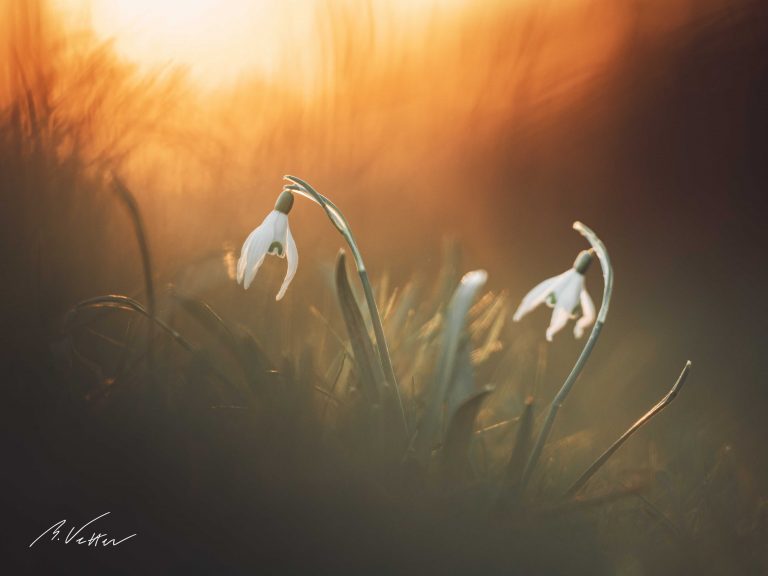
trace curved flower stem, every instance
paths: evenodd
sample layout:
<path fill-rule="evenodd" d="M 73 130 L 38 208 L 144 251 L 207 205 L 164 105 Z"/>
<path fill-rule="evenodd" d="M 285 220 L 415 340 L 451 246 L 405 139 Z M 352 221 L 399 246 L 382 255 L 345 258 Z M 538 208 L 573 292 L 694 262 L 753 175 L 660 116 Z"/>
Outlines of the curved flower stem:
<path fill-rule="evenodd" d="M 315 190 L 310 184 L 295 176 L 286 175 L 284 178 L 292 183 L 283 188 L 297 193 L 319 204 L 336 228 L 346 240 L 352 253 L 355 264 L 362 284 L 376 339 L 378 354 L 383 370 L 386 379 L 393 389 L 397 400 L 406 435 L 410 432 L 404 406 L 392 364 L 379 312 L 361 253 L 356 243 L 347 220 L 333 202 Z"/>
<path fill-rule="evenodd" d="M 606 247 L 592 230 L 580 222 L 575 222 L 572 227 L 587 238 L 598 257 L 602 269 L 604 281 L 604 288 L 601 306 L 597 318 L 590 335 L 577 361 L 554 399 L 526 464 L 521 481 L 520 492 L 524 490 L 534 470 L 551 430 L 558 411 L 562 405 L 587 361 L 595 345 L 607 316 L 613 287 L 613 271 Z"/>

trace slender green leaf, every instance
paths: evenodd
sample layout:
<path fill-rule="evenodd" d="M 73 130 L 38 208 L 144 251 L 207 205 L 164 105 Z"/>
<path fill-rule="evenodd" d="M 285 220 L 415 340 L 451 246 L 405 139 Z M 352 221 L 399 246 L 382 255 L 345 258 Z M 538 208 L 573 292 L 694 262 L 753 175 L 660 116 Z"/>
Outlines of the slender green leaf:
<path fill-rule="evenodd" d="M 486 387 L 465 400 L 458 406 L 450 419 L 446 434 L 442 452 L 442 460 L 445 479 L 452 485 L 464 483 L 469 480 L 471 471 L 470 454 L 471 442 L 474 436 L 475 422 L 483 401 L 493 391 L 493 387 Z"/>
<path fill-rule="evenodd" d="M 448 422 L 455 409 L 476 393 L 469 355 L 468 337 L 466 331 L 467 315 L 477 294 L 487 281 L 487 273 L 481 269 L 464 275 L 454 293 L 446 312 L 441 348 L 438 358 L 435 379 L 427 392 L 425 412 L 418 429 L 413 445 L 417 458 L 423 462 L 428 459 L 433 447 L 441 441 L 446 404 L 448 403 Z M 457 364 L 457 357 L 462 358 Z"/>
<path fill-rule="evenodd" d="M 346 270 L 346 259 L 344 251 L 340 249 L 336 265 L 336 284 L 339 301 L 354 357 L 362 394 L 372 404 L 378 404 L 383 394 L 384 379 L 378 359 L 366 328 L 362 313 L 350 285 Z"/>
<path fill-rule="evenodd" d="M 534 417 L 534 402 L 533 397 L 528 397 L 526 402 L 517 432 L 514 446 L 506 469 L 502 487 L 501 497 L 502 505 L 506 506 L 519 500 L 520 494 L 520 488 L 524 467 L 529 455 L 532 443 Z"/>

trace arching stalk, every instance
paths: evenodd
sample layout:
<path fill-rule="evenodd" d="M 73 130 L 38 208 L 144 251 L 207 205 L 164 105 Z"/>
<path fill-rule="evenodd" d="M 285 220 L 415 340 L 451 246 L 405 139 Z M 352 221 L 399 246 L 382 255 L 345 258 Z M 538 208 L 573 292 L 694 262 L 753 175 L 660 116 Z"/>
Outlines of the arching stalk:
<path fill-rule="evenodd" d="M 315 202 L 321 206 L 330 220 L 346 241 L 352 254 L 363 288 L 373 327 L 377 345 L 379 359 L 381 363 L 384 375 L 389 385 L 393 388 L 399 407 L 406 434 L 410 433 L 405 411 L 399 388 L 393 368 L 378 309 L 362 256 L 346 219 L 334 203 L 314 189 L 310 184 L 295 176 L 286 175 L 284 178 L 292 183 L 283 188 L 297 193 Z"/>

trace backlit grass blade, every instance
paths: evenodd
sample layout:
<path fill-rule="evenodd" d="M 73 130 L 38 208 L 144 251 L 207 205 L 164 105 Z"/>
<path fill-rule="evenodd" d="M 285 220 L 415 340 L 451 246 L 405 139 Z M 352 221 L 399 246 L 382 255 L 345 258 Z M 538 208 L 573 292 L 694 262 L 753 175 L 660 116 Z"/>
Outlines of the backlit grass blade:
<path fill-rule="evenodd" d="M 513 449 L 505 471 L 505 475 L 501 489 L 500 501 L 504 507 L 518 500 L 520 495 L 520 486 L 524 467 L 532 445 L 534 414 L 534 399 L 530 396 L 526 401 L 522 416 L 520 420 Z"/>
<path fill-rule="evenodd" d="M 471 469 L 470 454 L 471 442 L 474 436 L 475 421 L 484 400 L 493 391 L 493 387 L 486 387 L 462 402 L 456 409 L 449 421 L 442 450 L 442 462 L 446 481 L 451 485 L 460 484 L 470 480 L 470 473 Z"/>
<path fill-rule="evenodd" d="M 472 393 L 473 384 L 469 378 L 459 378 L 458 388 L 454 390 L 452 385 L 456 383 L 457 357 L 463 344 L 467 341 L 468 336 L 466 331 L 467 315 L 479 291 L 484 285 L 487 279 L 487 273 L 481 269 L 465 274 L 454 293 L 447 310 L 442 339 L 442 343 L 437 363 L 436 376 L 427 393 L 425 412 L 418 429 L 413 445 L 416 457 L 424 463 L 428 458 L 434 445 L 440 442 L 444 424 L 444 416 L 449 398 L 451 406 L 454 410 L 466 400 Z"/>
<path fill-rule="evenodd" d="M 360 309 L 349 282 L 346 270 L 346 258 L 344 250 L 340 250 L 336 264 L 336 285 L 338 298 L 354 357 L 362 394 L 370 404 L 377 404 L 381 401 L 384 391 L 384 382 L 382 373 Z"/>
<path fill-rule="evenodd" d="M 564 496 L 568 498 L 576 496 L 591 478 L 623 444 L 638 430 L 647 423 L 673 401 L 678 394 L 684 383 L 690 370 L 691 362 L 688 361 L 682 371 L 672 388 L 664 398 L 663 398 L 629 428 L 605 451 L 586 469 L 567 491 Z"/>

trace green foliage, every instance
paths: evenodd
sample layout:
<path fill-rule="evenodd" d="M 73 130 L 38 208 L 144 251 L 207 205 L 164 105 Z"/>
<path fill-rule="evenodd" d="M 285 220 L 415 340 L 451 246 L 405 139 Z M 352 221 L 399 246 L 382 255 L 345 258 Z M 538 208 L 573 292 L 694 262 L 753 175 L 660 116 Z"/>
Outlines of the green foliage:
<path fill-rule="evenodd" d="M 384 376 L 370 337 L 361 311 L 356 300 L 347 276 L 345 255 L 343 250 L 338 253 L 336 264 L 336 286 L 340 308 L 346 327 L 360 384 L 361 393 L 372 407 L 387 399 L 388 394 L 385 388 Z"/>

